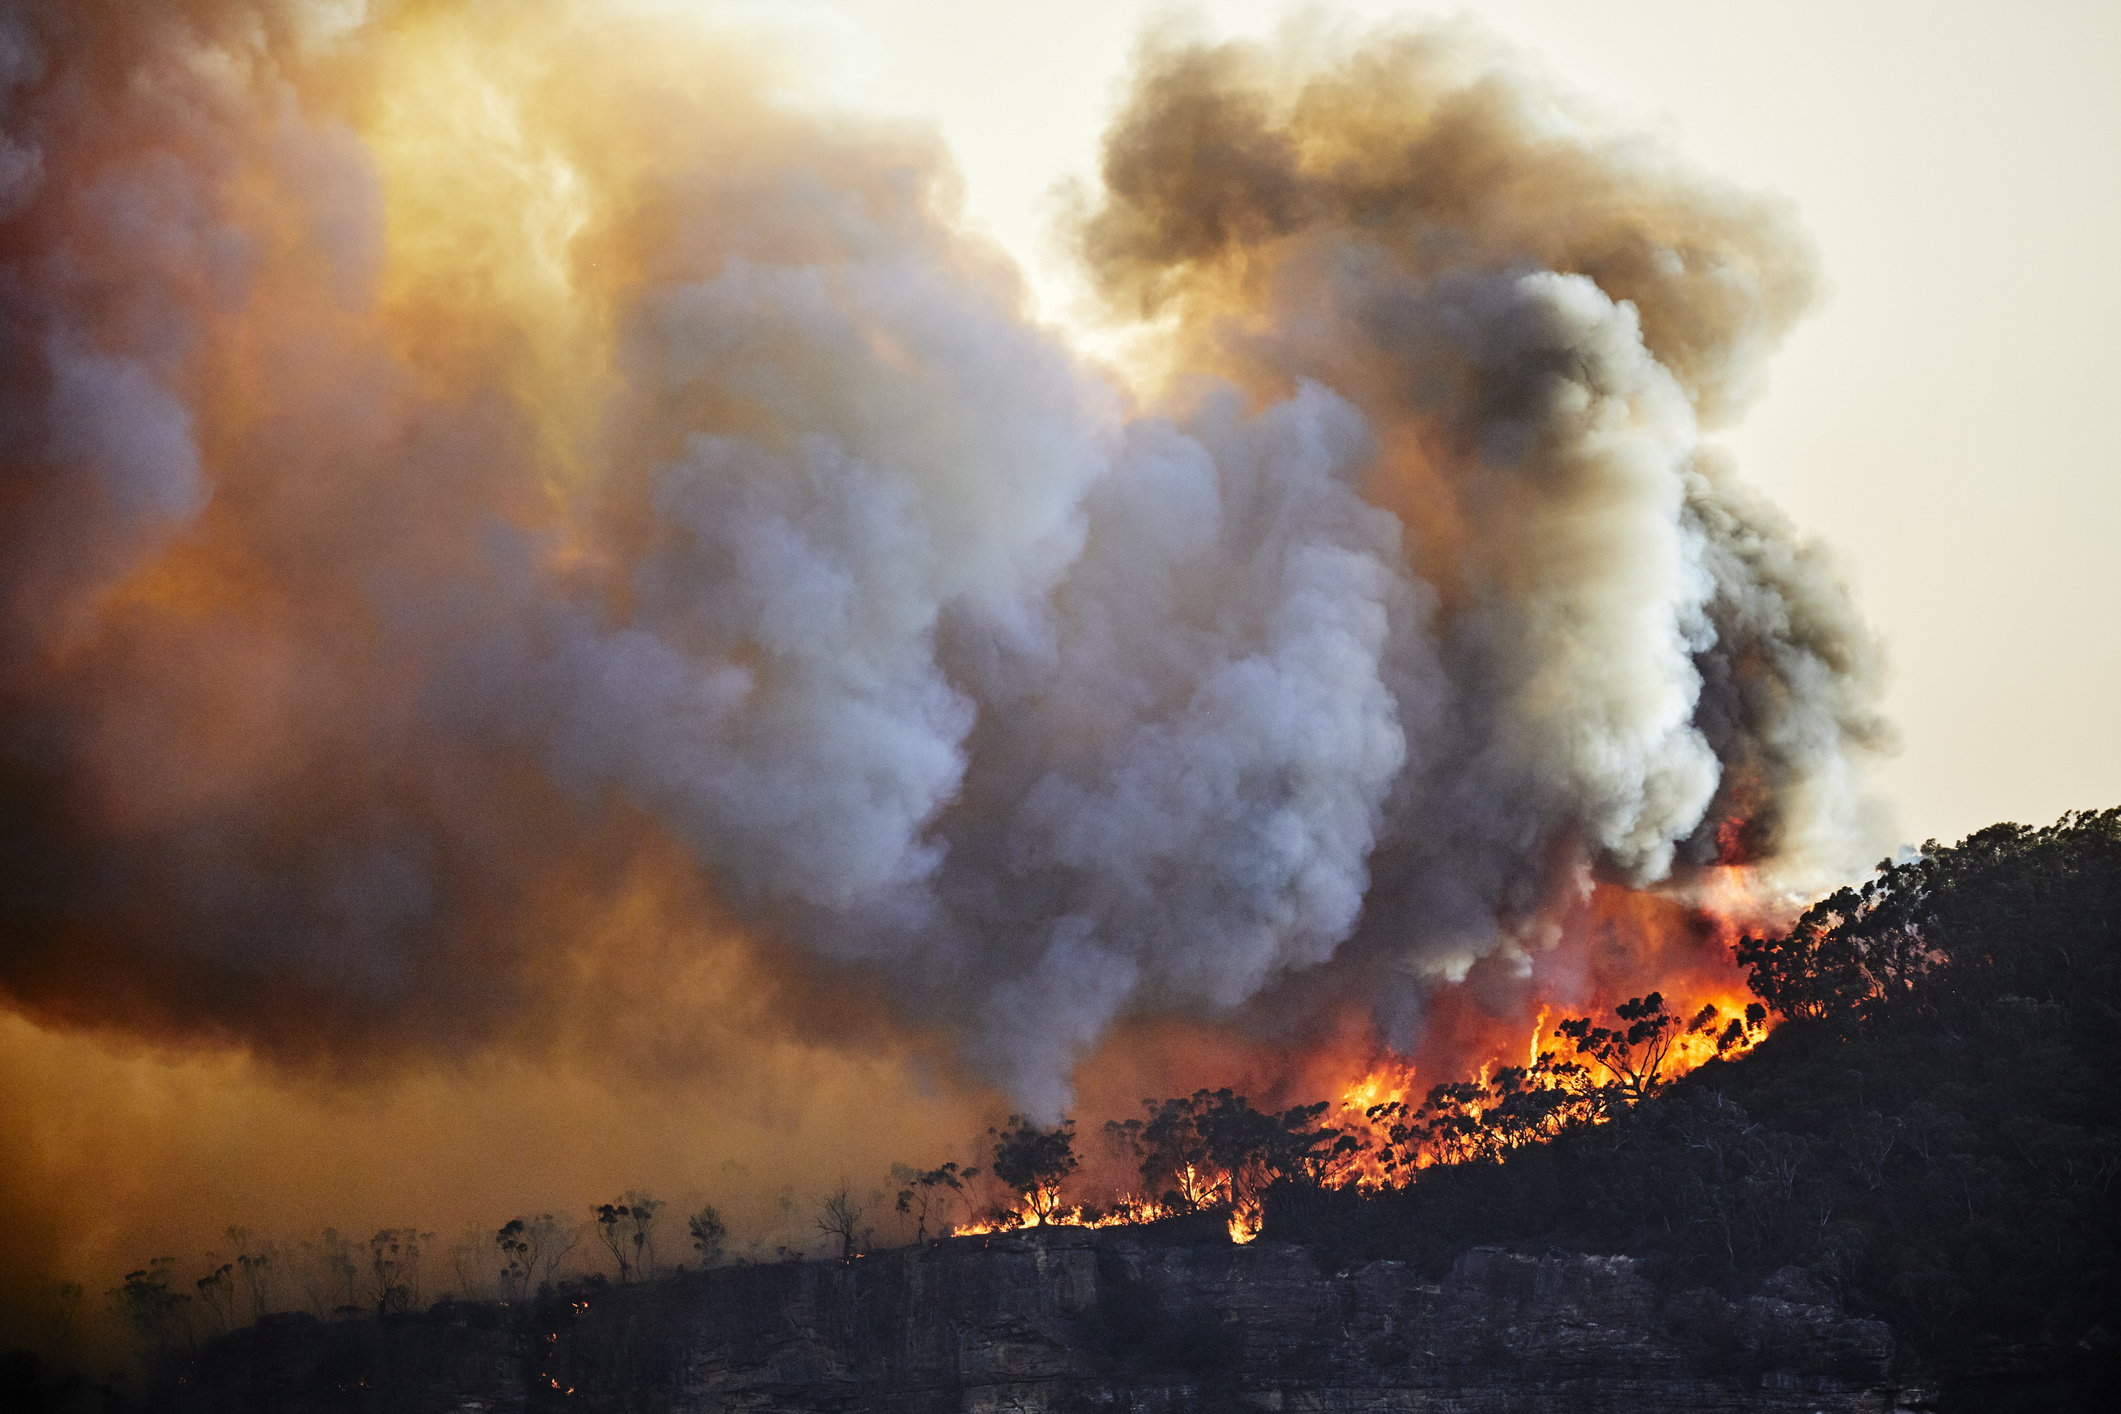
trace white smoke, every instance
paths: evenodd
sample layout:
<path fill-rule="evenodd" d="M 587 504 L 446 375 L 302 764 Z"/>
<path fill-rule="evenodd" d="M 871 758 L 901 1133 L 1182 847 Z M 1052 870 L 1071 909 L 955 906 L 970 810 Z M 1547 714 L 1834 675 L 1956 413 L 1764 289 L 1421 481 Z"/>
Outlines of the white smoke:
<path fill-rule="evenodd" d="M 379 252 L 391 174 L 367 162 L 331 56 L 393 80 L 393 25 L 483 21 L 478 10 L 394 11 L 286 46 L 246 22 L 117 25 L 126 47 L 91 53 L 48 5 L 0 49 L 10 101 L 0 174 L 8 246 L 10 493 L 83 551 L 61 564 L 35 532 L 7 536 L 9 611 L 10 834 L 63 869 L 5 898 L 12 992 L 26 1004 L 95 1005 L 50 965 L 70 919 L 101 918 L 114 964 L 157 976 L 156 1024 L 280 1036 L 274 1006 L 363 1009 L 347 1036 L 489 1029 L 543 974 L 524 916 L 534 886 L 653 827 L 680 843 L 717 901 L 769 945 L 859 976 L 1040 1114 L 1064 1107 L 1074 1066 L 1121 1017 L 1177 1013 L 1287 1024 L 1323 997 L 1359 995 L 1403 1038 L 1429 978 L 1549 935 L 1548 911 L 1591 873 L 1644 886 L 1711 859 L 1717 825 L 1742 815 L 1768 862 L 1837 859 L 1862 842 L 1858 768 L 1876 739 L 1870 642 L 1829 571 L 1703 445 L 1698 418 L 1727 416 L 1809 282 L 1781 224 L 1709 184 L 1640 173 L 1593 142 L 1556 143 L 1507 74 L 1459 72 L 1451 45 L 1422 37 L 1320 69 L 1308 108 L 1253 93 L 1282 82 L 1208 50 L 1147 57 L 1085 245 L 1118 296 L 1173 300 L 1178 393 L 1141 408 L 1023 316 L 1007 266 L 957 229 L 931 143 L 730 83 L 682 85 L 558 3 L 491 43 L 569 70 L 576 101 L 510 117 L 511 180 L 564 170 L 580 222 L 504 279 L 505 251 L 407 276 Z M 1291 121 L 1383 135 L 1432 160 L 1386 175 L 1306 166 Z M 60 603 L 94 623 L 63 664 L 42 652 Z M 111 600 L 146 565 L 161 588 Z"/>

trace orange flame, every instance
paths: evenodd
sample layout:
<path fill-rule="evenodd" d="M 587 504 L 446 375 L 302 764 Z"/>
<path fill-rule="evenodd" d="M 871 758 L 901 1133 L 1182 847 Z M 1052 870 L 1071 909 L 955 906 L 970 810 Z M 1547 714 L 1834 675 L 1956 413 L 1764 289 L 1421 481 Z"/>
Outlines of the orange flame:
<path fill-rule="evenodd" d="M 1170 1022 L 1144 1028 L 1113 1047 L 1127 1062 L 1124 1074 L 1087 1074 L 1089 1113 L 1114 1112 L 1113 1098 L 1155 1083 L 1177 1090 L 1226 1082 L 1242 1086 L 1263 1105 L 1284 1106 L 1323 1093 L 1335 1099 L 1321 1122 L 1360 1142 L 1359 1150 L 1339 1155 L 1319 1180 L 1329 1187 L 1376 1191 L 1414 1181 L 1425 1168 L 1453 1161 L 1494 1142 L 1479 1135 L 1455 1145 L 1394 1144 L 1389 1132 L 1396 1121 L 1405 1131 L 1438 1085 L 1470 1082 L 1480 1093 L 1443 1097 L 1442 1111 L 1476 1124 L 1501 1102 L 1492 1082 L 1513 1067 L 1532 1088 L 1580 1087 L 1581 1104 L 1563 1104 L 1547 1128 L 1529 1127 L 1502 1142 L 1533 1142 L 1567 1121 L 1601 1117 L 1590 1088 L 1609 1078 L 1556 1025 L 1576 1016 L 1610 1027 L 1617 1004 L 1656 992 L 1677 1023 L 1658 1075 L 1663 1082 L 1751 1048 L 1765 1033 L 1742 1023 L 1752 996 L 1729 948 L 1742 931 L 1774 927 L 1782 911 L 1744 865 L 1700 869 L 1680 886 L 1657 892 L 1601 884 L 1575 905 L 1551 948 L 1531 955 L 1514 996 L 1506 990 L 1512 958 L 1479 963 L 1463 982 L 1439 985 L 1429 998 L 1425 1034 L 1405 1052 L 1379 1048 L 1366 1022 L 1353 1020 L 1332 1036 L 1286 1051 L 1250 1047 L 1228 1033 Z M 1048 1216 L 1047 1223 L 1094 1229 L 1146 1223 L 1204 1209 L 1226 1213 L 1232 1242 L 1255 1241 L 1264 1226 L 1260 1195 L 1242 1178 L 1210 1171 L 1196 1175 L 1197 1208 L 1173 1208 L 1124 1190 L 1104 1209 L 1080 1204 Z M 954 1229 L 956 1235 L 982 1235 L 1037 1226 L 1032 1205 L 1020 1199 L 1013 1208 Z M 1572 1062 L 1587 1067 L 1580 1077 L 1554 1069 Z M 1735 1039 L 1724 1034 L 1733 1020 L 1741 1022 Z"/>
<path fill-rule="evenodd" d="M 1659 1076 L 1673 1080 L 1714 1059 L 1739 1054 L 1758 1043 L 1766 1029 L 1747 1027 L 1742 1019 L 1753 998 L 1729 948 L 1743 929 L 1766 924 L 1777 910 L 1757 895 L 1758 883 L 1744 866 L 1721 866 L 1701 871 L 1683 896 L 1599 885 L 1588 899 L 1559 965 L 1533 958 L 1534 990 L 1511 1013 L 1491 1014 L 1465 986 L 1440 990 L 1433 998 L 1429 1033 L 1411 1055 L 1368 1060 L 1339 1091 L 1338 1124 L 1371 1142 L 1371 1151 L 1359 1156 L 1352 1181 L 1367 1187 L 1406 1181 L 1380 1161 L 1385 1125 L 1373 1113 L 1392 1104 L 1412 1112 L 1437 1084 L 1469 1081 L 1487 1093 L 1455 1103 L 1459 1112 L 1477 1118 L 1493 1108 L 1490 1079 L 1506 1064 L 1536 1071 L 1545 1056 L 1550 1063 L 1578 1061 L 1572 1042 L 1551 1030 L 1564 1017 L 1589 1016 L 1595 1024 L 1612 1024 L 1614 1006 L 1656 992 L 1678 1024 Z M 1426 1153 L 1415 1161 L 1424 1167 L 1442 1157 Z"/>
<path fill-rule="evenodd" d="M 1094 1229 L 1145 1224 L 1177 1215 L 1157 1202 L 1122 1193 L 1110 1209 L 1100 1211 L 1081 1204 L 1049 1215 L 1042 1222 L 1028 1200 L 1001 1211 L 1001 1215 L 947 1228 L 948 1236 L 976 1236 L 1023 1230 L 1039 1226 L 1060 1226 Z"/>

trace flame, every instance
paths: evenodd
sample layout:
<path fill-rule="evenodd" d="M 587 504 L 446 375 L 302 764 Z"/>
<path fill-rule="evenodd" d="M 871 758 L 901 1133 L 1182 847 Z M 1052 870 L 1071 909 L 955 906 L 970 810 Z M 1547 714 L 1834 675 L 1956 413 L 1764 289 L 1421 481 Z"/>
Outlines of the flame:
<path fill-rule="evenodd" d="M 1352 1131 L 1365 1142 L 1362 1150 L 1349 1158 L 1342 1183 L 1368 1192 L 1391 1186 L 1396 1181 L 1381 1159 L 1383 1129 L 1370 1116 L 1372 1111 L 1395 1105 L 1406 1105 L 1417 1092 L 1418 1068 L 1396 1055 L 1343 1087 L 1332 1123 L 1345 1130 Z"/>
<path fill-rule="evenodd" d="M 1468 1082 L 1486 1087 L 1507 1067 L 1536 1072 L 1544 1054 L 1557 1064 L 1577 1061 L 1573 1043 L 1554 1029 L 1560 1020 L 1580 1016 L 1611 1026 L 1615 1005 L 1657 991 L 1679 1024 L 1660 1076 L 1672 1080 L 1715 1058 L 1749 1050 L 1765 1033 L 1741 1027 L 1735 1043 L 1724 1043 L 1724 1032 L 1753 999 L 1729 950 L 1742 931 L 1775 927 L 1790 908 L 1749 866 L 1715 866 L 1652 892 L 1604 884 L 1569 902 L 1550 947 L 1524 954 L 1525 976 L 1513 979 L 1504 960 L 1477 965 L 1462 982 L 1441 983 L 1429 994 L 1423 1034 L 1403 1051 L 1380 1047 L 1363 1017 L 1351 1008 L 1347 1022 L 1295 1048 L 1247 1048 L 1226 1033 L 1169 1023 L 1143 1028 L 1109 1048 L 1106 1063 L 1124 1061 L 1122 1072 L 1092 1068 L 1083 1095 L 1087 1114 L 1116 1114 L 1154 1085 L 1169 1093 L 1227 1084 L 1275 1109 L 1323 1096 L 1334 1102 L 1322 1122 L 1359 1142 L 1359 1150 L 1339 1157 L 1324 1183 L 1372 1192 L 1400 1185 L 1451 1154 L 1388 1152 L 1391 1125 L 1411 1121 L 1437 1084 Z M 1486 1115 L 1497 1099 L 1490 1091 L 1471 1101 L 1453 1101 L 1454 1113 L 1474 1118 Z M 1226 1178 L 1210 1174 L 1208 1206 L 1235 1206 Z M 1686 1030 L 1706 1006 L 1713 1020 L 1699 1031 Z M 1126 1221 L 1115 1208 L 1098 1225 Z M 1588 1085 L 1604 1078 L 1589 1060 Z M 1581 1117 L 1597 1117 L 1587 1101 Z"/>
<path fill-rule="evenodd" d="M 1745 1025 L 1746 1007 L 1755 1001 L 1729 951 L 1742 930 L 1770 926 L 1789 908 L 1748 866 L 1721 865 L 1700 871 L 1682 886 L 1659 892 L 1597 886 L 1554 950 L 1530 957 L 1533 987 L 1515 1007 L 1496 1015 L 1483 1008 L 1468 985 L 1442 988 L 1432 998 L 1429 1033 L 1410 1055 L 1351 1056 L 1333 1123 L 1367 1143 L 1340 1181 L 1372 1189 L 1404 1182 L 1411 1176 L 1384 1161 L 1393 1106 L 1402 1117 L 1417 1111 L 1436 1085 L 1466 1081 L 1482 1088 L 1481 1097 L 1455 1104 L 1460 1113 L 1479 1118 L 1497 1103 L 1489 1083 L 1505 1065 L 1536 1072 L 1544 1056 L 1563 1064 L 1577 1059 L 1572 1042 L 1552 1031 L 1563 1017 L 1589 1016 L 1597 1024 L 1611 1024 L 1615 1005 L 1656 991 L 1679 1025 L 1660 1073 L 1669 1082 L 1711 1060 L 1741 1054 L 1761 1041 L 1768 1028 Z M 1417 1169 L 1450 1156 L 1424 1151 L 1413 1159 Z"/>
<path fill-rule="evenodd" d="M 1341 1107 L 1361 1112 L 1378 1105 L 1403 1101 L 1412 1089 L 1416 1072 L 1412 1066 L 1396 1062 L 1374 1070 L 1347 1086 L 1341 1093 Z"/>
<path fill-rule="evenodd" d="M 1179 1215 L 1157 1202 L 1129 1194 L 1118 1195 L 1111 1209 L 1096 1210 L 1080 1204 L 1048 1216 L 1041 1222 L 1034 1207 L 1027 1201 L 1003 1210 L 1000 1217 L 951 1226 L 946 1231 L 948 1236 L 976 1236 L 1023 1230 L 1038 1226 L 1060 1226 L 1095 1229 L 1146 1224 Z"/>
<path fill-rule="evenodd" d="M 1509 1006 L 1480 1001 L 1481 975 L 1440 986 L 1431 994 L 1428 1033 L 1406 1052 L 1378 1048 L 1370 1034 L 1353 1024 L 1289 1051 L 1246 1050 L 1227 1033 L 1166 1023 L 1137 1033 L 1115 1049 L 1129 1058 L 1124 1074 L 1093 1073 L 1088 1113 L 1114 1113 L 1111 1097 L 1157 1084 L 1182 1093 L 1196 1083 L 1241 1082 L 1262 1105 L 1283 1106 L 1323 1093 L 1336 1101 L 1321 1121 L 1360 1142 L 1320 1179 L 1329 1188 L 1374 1192 L 1416 1181 L 1422 1171 L 1465 1154 L 1425 1147 L 1394 1153 L 1390 1128 L 1413 1120 L 1437 1085 L 1470 1081 L 1482 1094 L 1448 1102 L 1454 1114 L 1478 1119 L 1496 1106 L 1492 1083 L 1506 1067 L 1532 1073 L 1532 1086 L 1560 1083 L 1538 1078 L 1542 1065 L 1577 1061 L 1573 1043 L 1555 1029 L 1562 1019 L 1585 1016 L 1611 1026 L 1615 1005 L 1655 991 L 1678 1024 L 1660 1074 L 1667 1081 L 1758 1044 L 1765 1030 L 1742 1027 L 1734 1043 L 1723 1032 L 1754 1000 L 1729 949 L 1742 930 L 1774 926 L 1781 904 L 1746 866 L 1716 866 L 1660 893 L 1599 884 L 1576 907 L 1550 950 L 1532 955 L 1527 984 Z M 1093 1229 L 1137 1225 L 1204 1211 L 1222 1213 L 1233 1243 L 1256 1241 L 1266 1229 L 1262 1194 L 1247 1177 L 1189 1169 L 1183 1187 L 1198 1194 L 1198 1205 L 1174 1207 L 1123 1189 L 1103 1208 L 1083 1202 L 1041 1214 L 1027 1197 L 947 1231 L 954 1236 L 983 1236 L 1046 1225 Z M 1599 1121 L 1603 1111 L 1587 1096 L 1563 1118 Z M 1586 1057 L 1591 1073 L 1574 1083 L 1589 1087 L 1604 1078 Z M 1706 1008 L 1710 1019 L 1690 1029 Z"/>
<path fill-rule="evenodd" d="M 1501 1102 L 1492 1082 L 1506 1066 L 1528 1073 L 1521 1084 L 1548 1089 L 1581 1088 L 1582 1105 L 1561 1110 L 1564 1121 L 1600 1122 L 1605 1115 L 1590 1091 L 1602 1078 L 1587 1056 L 1584 1075 L 1555 1074 L 1552 1067 L 1580 1060 L 1571 1043 L 1552 1031 L 1557 1020 L 1581 1015 L 1605 1025 L 1620 1002 L 1657 991 L 1676 1027 L 1658 1075 L 1667 1083 L 1712 1060 L 1741 1053 L 1758 1043 L 1767 1029 L 1744 1023 L 1752 998 L 1730 955 L 1730 942 L 1773 910 L 1743 866 L 1724 866 L 1705 871 L 1683 897 L 1599 886 L 1580 919 L 1574 960 L 1587 965 L 1590 995 L 1534 991 L 1505 1016 L 1483 1013 L 1462 983 L 1437 992 L 1431 1037 L 1413 1053 L 1351 1053 L 1326 1123 L 1360 1142 L 1355 1153 L 1341 1155 L 1321 1180 L 1328 1188 L 1376 1191 L 1414 1181 L 1421 1170 L 1467 1157 L 1469 1150 L 1418 1143 L 1411 1153 L 1390 1134 L 1395 1120 L 1404 1126 L 1423 1112 L 1438 1083 L 1471 1082 L 1478 1094 L 1448 1098 L 1442 1108 L 1477 1121 Z M 947 1229 L 954 1236 L 979 1236 L 1049 1225 L 1099 1229 L 1160 1221 L 1182 1212 L 1146 1197 L 1122 1191 L 1107 1210 L 1079 1204 L 1042 1215 L 1028 1196 L 984 1219 Z M 1186 1169 L 1186 1186 L 1201 1195 L 1196 1211 L 1224 1211 L 1232 1243 L 1250 1243 L 1264 1232 L 1265 1213 L 1259 1192 L 1238 1175 Z M 1533 1128 L 1504 1143 L 1535 1142 L 1543 1132 Z"/>
<path fill-rule="evenodd" d="M 1525 1065 L 1529 1067 L 1537 1063 L 1540 1053 L 1540 1041 L 1552 1009 L 1542 1004 L 1535 1020 L 1531 1036 L 1527 1044 Z"/>
<path fill-rule="evenodd" d="M 1121 1195 L 1110 1210 L 1097 1211 L 1080 1205 L 1050 1216 L 1041 1225 L 1029 1203 L 1005 1211 L 1003 1217 L 954 1226 L 947 1231 L 950 1236 L 978 1236 L 1022 1230 L 1035 1226 L 1061 1226 L 1095 1230 L 1152 1223 L 1181 1215 L 1159 1203 L 1132 1195 Z M 1264 1208 L 1256 1198 L 1246 1197 L 1231 1205 L 1227 1226 L 1233 1243 L 1244 1244 L 1253 1241 L 1264 1227 Z"/>

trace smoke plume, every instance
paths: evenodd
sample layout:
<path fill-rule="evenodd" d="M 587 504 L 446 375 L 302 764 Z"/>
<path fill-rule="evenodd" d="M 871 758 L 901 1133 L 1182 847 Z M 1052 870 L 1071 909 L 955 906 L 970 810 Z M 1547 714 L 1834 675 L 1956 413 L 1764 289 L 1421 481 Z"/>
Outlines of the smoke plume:
<path fill-rule="evenodd" d="M 1154 371 L 1126 386 L 1026 317 L 1017 274 L 957 220 L 955 175 L 933 136 L 804 98 L 797 57 L 626 6 L 55 2 L 12 6 L 0 22 L 0 597 L 1 992 L 37 1024 L 236 1044 L 297 1067 L 358 1068 L 406 1054 L 532 1052 L 593 1014 L 654 1061 L 716 1074 L 773 1035 L 885 1050 L 924 1036 L 1035 1114 L 1067 1105 L 1076 1068 L 1115 1028 L 1172 1020 L 1298 1043 L 1365 1011 L 1378 1036 L 1413 1045 L 1441 985 L 1565 947 L 1595 886 L 1689 896 L 1711 871 L 1743 866 L 1759 889 L 1800 888 L 1869 857 L 1860 770 L 1882 741 L 1874 645 L 1829 566 L 1702 439 L 1740 414 L 1816 281 L 1792 215 L 1601 128 L 1467 32 L 1398 30 L 1344 46 L 1148 44 L 1073 235 L 1115 322 L 1146 321 Z"/>

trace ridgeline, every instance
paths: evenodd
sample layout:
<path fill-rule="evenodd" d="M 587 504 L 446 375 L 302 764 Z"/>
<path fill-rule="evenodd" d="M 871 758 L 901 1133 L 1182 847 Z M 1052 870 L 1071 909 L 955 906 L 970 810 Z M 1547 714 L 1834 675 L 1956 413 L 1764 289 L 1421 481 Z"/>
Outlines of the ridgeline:
<path fill-rule="evenodd" d="M 1612 1031 L 1577 1025 L 1577 1056 L 1497 1077 L 1492 1088 L 1442 1086 L 1398 1125 L 1410 1181 L 1380 1190 L 1330 1181 L 1345 1148 L 1311 1105 L 1275 1117 L 1207 1091 L 1116 1130 L 1156 1171 L 1158 1150 L 1243 1130 L 1260 1159 L 1256 1242 L 1238 1248 L 1213 1194 L 1164 1194 L 1189 1216 L 1093 1232 L 1064 1226 L 941 1240 L 856 1259 L 851 1225 L 842 1260 L 724 1268 L 622 1287 L 563 1281 L 507 1304 L 455 1302 L 352 1321 L 276 1316 L 199 1347 L 163 1341 L 148 1382 L 130 1395 L 55 1374 L 19 1352 L 0 1374 L 8 1408 L 208 1410 L 679 1409 L 1247 1409 L 1321 1400 L 1334 1409 L 1609 1409 L 2064 1410 L 2102 1408 L 2121 1371 L 2115 1314 L 2121 1306 L 2121 809 L 2067 816 L 2044 830 L 2004 824 L 1920 853 L 1814 905 L 1788 933 L 1739 944 L 1761 1002 L 1783 1019 L 1763 1041 L 1666 1082 L 1638 1062 L 1681 1023 L 1642 998 Z M 1053 1213 L 1068 1143 L 1020 1122 L 996 1148 L 1033 1210 Z"/>

